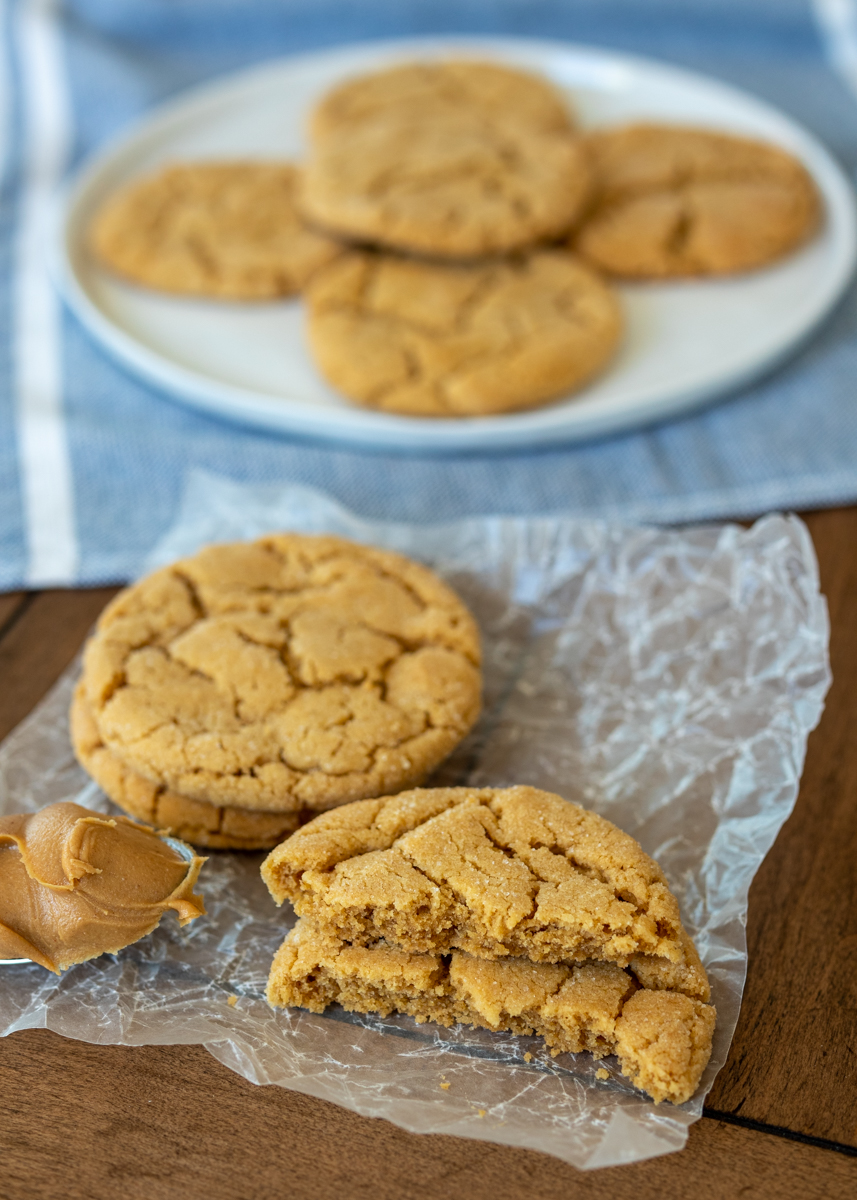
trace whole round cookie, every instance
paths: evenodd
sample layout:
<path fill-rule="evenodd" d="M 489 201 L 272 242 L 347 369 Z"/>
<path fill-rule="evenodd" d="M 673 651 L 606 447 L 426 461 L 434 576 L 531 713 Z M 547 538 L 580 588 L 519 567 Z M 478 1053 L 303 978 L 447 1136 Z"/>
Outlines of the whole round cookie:
<path fill-rule="evenodd" d="M 782 149 L 763 143 L 697 129 L 652 125 L 637 125 L 590 134 L 587 140 L 594 171 L 596 200 L 590 215 L 572 239 L 573 247 L 595 266 L 614 275 L 632 278 L 663 278 L 733 273 L 765 266 L 796 248 L 812 234 L 819 223 L 820 207 L 816 186 L 802 164 Z"/>
<path fill-rule="evenodd" d="M 457 596 L 427 568 L 394 553 L 331 537 L 282 534 L 247 543 L 213 546 L 159 571 L 120 593 L 105 610 L 84 652 L 84 691 L 103 745 L 126 767 L 181 797 L 226 807 L 289 813 L 330 808 L 353 799 L 398 791 L 425 779 L 472 727 L 480 710 L 480 649 L 476 622 Z"/>
<path fill-rule="evenodd" d="M 110 198 L 97 214 L 91 230 L 91 244 L 102 262 L 132 281 L 164 291 L 225 299 L 260 300 L 299 292 L 314 271 L 337 255 L 339 245 L 305 226 L 294 207 L 299 170 L 288 163 L 225 162 L 179 164 L 132 184 Z"/>
<path fill-rule="evenodd" d="M 486 415 L 537 406 L 579 387 L 606 364 L 616 348 L 623 325 L 619 305 L 611 288 L 570 254 L 562 250 L 538 252 L 516 261 L 495 261 L 477 265 L 445 265 L 359 251 L 348 253 L 317 275 L 308 291 L 310 345 L 321 372 L 344 395 L 367 407 L 412 415 L 455 417 Z"/>
<path fill-rule="evenodd" d="M 591 177 L 588 156 L 580 140 L 564 132 L 535 129 L 511 119 L 499 122 L 465 111 L 457 117 L 414 122 L 391 115 L 331 133 L 317 144 L 305 170 L 299 194 L 299 208 L 312 225 L 341 237 L 433 257 L 463 259 L 508 252 L 561 236 L 570 230 L 589 198 Z"/>
<path fill-rule="evenodd" d="M 72 744 L 79 763 L 115 804 L 136 819 L 144 821 L 160 829 L 169 829 L 172 834 L 196 845 L 217 849 L 263 850 L 272 848 L 299 827 L 299 814 L 295 812 L 265 812 L 215 805 L 181 796 L 162 785 L 153 783 L 128 767 L 105 746 L 93 719 L 82 680 L 75 690 L 70 713 L 70 725 Z"/>
<path fill-rule="evenodd" d="M 543 76 L 496 62 L 462 59 L 408 62 L 352 78 L 327 92 L 310 117 L 310 131 L 313 139 L 318 140 L 368 121 L 374 121 L 393 112 L 401 119 L 422 121 L 447 116 L 458 117 L 464 111 L 477 112 L 501 122 L 510 119 L 542 131 L 567 132 L 573 125 L 572 114 L 564 95 Z"/>

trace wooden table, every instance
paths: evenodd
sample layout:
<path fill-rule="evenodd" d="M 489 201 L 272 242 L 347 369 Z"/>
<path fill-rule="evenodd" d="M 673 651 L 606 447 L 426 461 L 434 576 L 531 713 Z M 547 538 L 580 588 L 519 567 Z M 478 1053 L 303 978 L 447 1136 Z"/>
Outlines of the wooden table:
<path fill-rule="evenodd" d="M 633 1166 L 583 1173 L 545 1155 L 443 1136 L 416 1136 L 279 1087 L 255 1087 L 217 1063 L 202 1047 L 102 1047 L 69 1041 L 46 1031 L 26 1031 L 0 1041 L 0 1198 L 5 1199 L 240 1200 L 277 1195 L 292 1200 L 447 1200 L 567 1200 L 571 1197 L 685 1198 L 856 1199 L 857 1182 L 857 507 L 807 515 L 830 608 L 834 682 L 820 727 L 811 736 L 800 798 L 751 888 L 749 916 L 749 973 L 742 1012 L 729 1058 L 684 1151 Z M 0 595 L 0 738 L 24 717 L 68 664 L 113 589 Z"/>

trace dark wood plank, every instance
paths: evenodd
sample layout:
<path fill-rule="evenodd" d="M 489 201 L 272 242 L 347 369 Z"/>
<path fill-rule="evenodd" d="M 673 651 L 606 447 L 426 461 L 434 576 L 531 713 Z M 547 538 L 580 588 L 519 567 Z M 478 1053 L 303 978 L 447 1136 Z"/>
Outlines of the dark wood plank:
<path fill-rule="evenodd" d="M 741 1016 L 729 1059 L 709 1098 L 711 1107 L 822 1138 L 857 1146 L 857 921 L 857 874 L 854 867 L 857 845 L 857 508 L 811 514 L 806 519 L 814 540 L 832 622 L 831 657 L 834 680 L 819 728 L 811 735 L 798 803 L 755 879 L 750 894 L 748 933 L 750 965 Z"/>
<path fill-rule="evenodd" d="M 384 1121 L 361 1118 L 338 1107 L 275 1087 L 257 1088 L 229 1072 L 198 1047 L 107 1048 L 69 1042 L 42 1030 L 12 1035 L 0 1049 L 0 1095 L 4 1096 L 0 1140 L 4 1200 L 115 1200 L 231 1200 L 280 1195 L 296 1200 L 444 1200 L 456 1195 L 472 1200 L 604 1200 L 659 1200 L 691 1196 L 695 1200 L 850 1200 L 857 1190 L 857 1159 L 706 1119 L 692 1129 L 686 1151 L 628 1167 L 583 1173 L 545 1155 L 450 1137 L 411 1135 Z"/>
<path fill-rule="evenodd" d="M 0 678 L 4 682 L 0 692 L 0 739 L 6 736 L 43 696 L 73 658 L 101 610 L 117 589 L 102 588 L 78 591 L 51 590 L 33 594 L 16 620 L 7 623 L 5 635 L 0 638 Z"/>
<path fill-rule="evenodd" d="M 30 598 L 27 593 L 21 591 L 0 594 L 0 641 L 11 627 L 15 620 L 26 606 Z"/>

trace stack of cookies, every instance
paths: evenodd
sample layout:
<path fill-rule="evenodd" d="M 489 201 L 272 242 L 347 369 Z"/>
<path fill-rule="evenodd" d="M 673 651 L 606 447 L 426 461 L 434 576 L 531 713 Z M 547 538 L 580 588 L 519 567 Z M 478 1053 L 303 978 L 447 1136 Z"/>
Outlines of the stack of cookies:
<path fill-rule="evenodd" d="M 198 845 L 215 848 L 269 849 L 314 813 L 360 798 L 382 795 L 422 783 L 468 732 L 480 714 L 480 642 L 475 620 L 460 599 L 428 569 L 401 556 L 334 537 L 285 534 L 249 543 L 215 546 L 158 571 L 119 594 L 105 610 L 84 652 L 84 666 L 71 711 L 72 738 L 79 761 L 115 803 L 130 814 Z"/>
<path fill-rule="evenodd" d="M 256 300 L 306 292 L 309 344 L 322 375 L 349 399 L 368 408 L 414 416 L 473 417 L 531 408 L 575 391 L 607 366 L 618 347 L 624 322 L 610 278 L 657 279 L 718 275 L 762 267 L 798 247 L 819 225 L 820 204 L 813 182 L 799 161 L 776 147 L 710 131 L 648 124 L 580 133 L 563 94 L 541 76 L 496 63 L 458 59 L 408 63 L 349 80 L 325 95 L 310 116 L 310 155 L 303 169 L 289 163 L 200 163 L 174 166 L 121 192 L 104 206 L 93 224 L 92 244 L 101 261 L 136 282 L 169 291 L 221 298 Z"/>
<path fill-rule="evenodd" d="M 683 1103 L 693 1095 L 710 1056 L 715 1017 L 707 977 L 660 868 L 632 838 L 601 817 L 555 795 L 522 786 L 503 789 L 419 789 L 391 797 L 353 803 L 314 819 L 270 853 L 261 872 L 277 904 L 290 899 L 300 918 L 273 960 L 267 995 L 273 1005 L 297 1005 L 319 1012 L 333 1002 L 358 1012 L 402 1012 L 448 1026 L 458 1022 L 492 1030 L 541 1035 L 553 1053 L 589 1051 L 597 1058 L 616 1054 L 623 1073 L 657 1102 Z"/>

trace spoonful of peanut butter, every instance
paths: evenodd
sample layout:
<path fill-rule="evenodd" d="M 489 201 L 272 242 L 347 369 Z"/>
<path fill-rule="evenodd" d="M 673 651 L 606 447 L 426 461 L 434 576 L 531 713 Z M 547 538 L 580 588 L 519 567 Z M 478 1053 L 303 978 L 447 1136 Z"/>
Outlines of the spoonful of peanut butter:
<path fill-rule="evenodd" d="M 205 913 L 202 897 L 192 893 L 203 861 L 188 847 L 122 817 L 110 819 L 70 802 L 56 803 L 34 814 L 0 817 L 0 959 L 29 959 L 54 972 L 105 953 L 114 953 L 150 933 L 167 910 L 175 911 L 182 926 Z"/>

